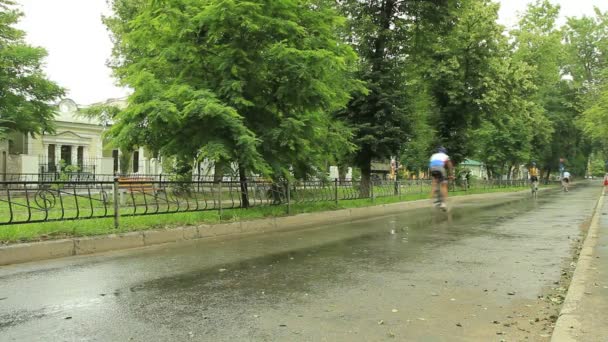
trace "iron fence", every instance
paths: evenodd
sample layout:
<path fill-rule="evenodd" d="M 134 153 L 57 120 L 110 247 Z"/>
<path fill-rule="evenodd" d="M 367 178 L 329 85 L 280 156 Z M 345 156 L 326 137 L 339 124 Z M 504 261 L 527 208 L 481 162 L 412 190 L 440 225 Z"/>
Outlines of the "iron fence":
<path fill-rule="evenodd" d="M 369 199 L 373 201 L 377 198 L 398 196 L 399 198 L 430 193 L 432 185 L 430 180 L 383 181 L 375 180 L 366 186 L 359 181 L 320 180 L 314 181 L 286 181 L 276 182 L 260 179 L 255 179 L 244 182 L 233 180 L 224 181 L 202 180 L 183 181 L 165 180 L 158 178 L 115 177 L 111 180 L 70 179 L 47 181 L 43 180 L 31 181 L 24 180 L 0 182 L 0 225 L 101 218 L 114 218 L 117 227 L 121 217 L 217 210 L 221 215 L 223 210 L 241 208 L 245 209 L 266 206 L 284 206 L 288 214 L 293 205 L 320 202 L 337 202 L 359 199 Z M 519 186 L 529 186 L 526 180 L 488 180 L 468 184 L 463 181 L 451 182 L 449 188 L 451 192 Z"/>
<path fill-rule="evenodd" d="M 66 171 L 60 172 L 45 172 L 35 173 L 0 173 L 0 182 L 38 182 L 59 181 L 59 180 L 76 182 L 83 181 L 89 181 L 112 182 L 117 177 L 126 180 L 130 180 L 157 181 L 155 182 L 169 181 L 184 180 L 184 177 L 176 174 L 148 174 L 142 173 L 112 174 L 92 172 L 78 171 L 70 172 Z M 205 175 L 194 174 L 188 179 L 194 182 L 201 181 L 219 181 L 212 175 Z M 239 181 L 239 178 L 235 176 L 224 176 L 220 179 L 225 182 L 232 181 Z M 252 180 L 268 180 L 261 177 L 251 177 Z"/>
<path fill-rule="evenodd" d="M 48 156 L 40 155 L 38 158 L 38 170 L 42 173 L 59 173 L 65 170 L 66 167 L 71 166 L 77 168 L 80 172 L 91 173 L 95 173 L 96 169 L 96 165 L 98 164 L 99 160 L 98 158 L 78 158 L 75 160 L 57 160 L 53 158 L 49 158 Z"/>

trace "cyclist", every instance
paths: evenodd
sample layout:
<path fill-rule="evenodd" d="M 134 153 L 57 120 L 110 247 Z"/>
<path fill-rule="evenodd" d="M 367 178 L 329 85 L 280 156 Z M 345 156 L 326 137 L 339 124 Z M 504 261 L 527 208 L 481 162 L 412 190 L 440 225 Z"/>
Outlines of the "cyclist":
<path fill-rule="evenodd" d="M 536 162 L 532 161 L 530 169 L 529 167 L 529 173 L 532 190 L 533 193 L 537 191 L 538 191 L 539 171 L 539 170 L 536 165 Z"/>
<path fill-rule="evenodd" d="M 562 187 L 565 192 L 569 192 L 568 188 L 571 178 L 571 176 L 569 172 L 568 171 L 564 171 L 562 178 Z"/>
<path fill-rule="evenodd" d="M 437 199 L 436 203 L 441 209 L 446 210 L 446 205 L 448 190 L 448 172 L 450 172 L 450 178 L 452 177 L 453 167 L 449 157 L 447 154 L 447 149 L 443 147 L 439 147 L 436 152 L 430 157 L 429 167 L 431 171 L 432 181 L 432 189 L 431 196 L 432 198 L 438 186 L 439 187 L 440 199 Z"/>

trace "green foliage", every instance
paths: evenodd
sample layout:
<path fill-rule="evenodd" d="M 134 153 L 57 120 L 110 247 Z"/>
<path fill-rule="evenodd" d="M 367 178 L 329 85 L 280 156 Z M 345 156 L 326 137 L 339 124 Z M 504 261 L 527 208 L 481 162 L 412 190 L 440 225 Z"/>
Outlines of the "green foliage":
<path fill-rule="evenodd" d="M 593 153 L 590 157 L 588 174 L 597 177 L 602 177 L 604 176 L 606 172 L 605 159 L 598 153 Z"/>
<path fill-rule="evenodd" d="M 4 137 L 7 132 L 11 130 L 31 134 L 39 134 L 53 130 L 54 107 L 49 104 L 55 101 L 64 94 L 63 89 L 54 83 L 48 80 L 42 70 L 42 62 L 46 55 L 46 50 L 27 45 L 24 40 L 25 32 L 14 27 L 23 14 L 14 8 L 15 3 L 10 0 L 0 0 L 0 139 Z"/>
<path fill-rule="evenodd" d="M 491 84 L 496 76 L 500 74 L 506 50 L 506 38 L 502 35 L 503 27 L 497 24 L 498 12 L 498 4 L 483 0 L 466 0 L 460 2 L 460 6 L 451 6 L 448 15 L 449 19 L 439 32 L 444 34 L 435 41 L 432 55 L 435 66 L 429 71 L 433 81 L 431 89 L 439 110 L 436 120 L 438 128 L 438 141 L 446 147 L 456 165 L 474 152 L 472 133 L 481 123 L 483 119 L 495 115 L 493 105 L 498 102 L 496 95 L 507 90 L 493 87 L 501 84 Z"/>
<path fill-rule="evenodd" d="M 362 180 L 362 195 L 367 195 L 371 171 L 371 161 L 376 160 L 386 160 L 390 157 L 404 154 L 404 159 L 418 165 L 420 161 L 419 153 L 411 153 L 413 148 L 418 148 L 427 144 L 432 133 L 427 124 L 432 104 L 429 100 L 423 73 L 414 63 L 422 60 L 421 56 L 428 37 L 424 31 L 439 21 L 447 6 L 444 1 L 410 2 L 390 0 L 384 1 L 369 1 L 346 0 L 338 2 L 339 8 L 349 20 L 348 31 L 344 32 L 344 39 L 350 43 L 359 55 L 360 59 L 356 73 L 357 77 L 365 82 L 368 91 L 357 93 L 350 102 L 347 109 L 338 113 L 338 117 L 342 119 L 355 130 L 354 142 L 358 148 L 351 161 L 361 170 Z M 417 97 L 422 94 L 422 100 Z"/>
<path fill-rule="evenodd" d="M 201 1 L 187 0 L 157 1 L 153 4 L 115 0 L 113 5 L 116 15 L 105 20 L 114 36 L 115 44 L 113 67 L 122 83 L 134 89 L 127 108 L 119 114 L 110 134 L 122 146 L 146 146 L 167 155 L 188 156 L 238 162 L 241 167 L 254 172 L 284 176 L 292 170 L 301 174 L 309 174 L 323 165 L 330 150 L 337 147 L 350 148 L 348 130 L 336 125 L 328 114 L 344 106 L 352 91 L 361 87 L 349 74 L 357 57 L 352 49 L 338 40 L 337 31 L 343 20 L 332 9 L 317 1 L 268 0 L 246 1 Z"/>
<path fill-rule="evenodd" d="M 59 175 L 57 181 L 66 182 L 70 180 L 70 177 L 72 173 L 79 172 L 81 168 L 75 165 L 71 165 L 67 164 L 65 160 L 60 160 L 58 165 Z M 65 188 L 63 183 L 56 183 L 51 185 L 51 188 L 57 190 Z"/>
<path fill-rule="evenodd" d="M 582 87 L 592 91 L 599 83 L 599 81 L 608 66 L 608 60 L 606 56 L 608 53 L 608 12 L 603 13 L 596 8 L 594 17 L 584 16 L 580 18 L 573 17 L 569 18 L 564 29 L 564 38 L 566 43 L 565 47 L 567 52 L 566 57 L 567 62 L 565 70 L 570 74 L 578 87 Z"/>
<path fill-rule="evenodd" d="M 195 161 L 210 160 L 219 172 L 237 164 L 242 178 L 254 173 L 280 178 L 322 176 L 330 165 L 338 165 L 342 171 L 351 164 L 361 171 L 362 195 L 367 194 L 372 162 L 397 157 L 409 170 L 425 170 L 431 150 L 442 143 L 456 164 L 468 157 L 480 158 L 494 174 L 506 175 L 512 168 L 535 159 L 547 174 L 556 169 L 559 158 L 566 158 L 572 172 L 583 173 L 592 150 L 608 150 L 608 88 L 605 81 L 608 74 L 608 15 L 597 10 L 594 17 L 570 18 L 563 29 L 555 27 L 560 8 L 547 0 L 537 0 L 528 6 L 517 27 L 507 33 L 497 22 L 499 5 L 489 0 L 427 1 L 293 0 L 113 0 L 114 16 L 105 19 L 115 42 L 112 66 L 121 83 L 135 90 L 125 110 L 97 107 L 84 113 L 113 124 L 107 137 L 126 151 L 140 145 L 178 161 L 171 165 L 185 171 Z"/>
<path fill-rule="evenodd" d="M 569 18 L 564 30 L 566 53 L 566 62 L 565 69 L 573 80 L 570 95 L 569 110 L 576 113 L 576 117 L 571 118 L 566 128 L 570 131 L 580 127 L 584 135 L 574 139 L 572 135 L 562 135 L 562 139 L 568 145 L 564 146 L 570 151 L 570 160 L 575 162 L 574 167 L 581 171 L 587 164 L 587 158 L 593 150 L 605 151 L 608 146 L 606 138 L 608 132 L 605 123 L 608 118 L 608 102 L 606 98 L 608 94 L 608 12 L 603 13 L 596 8 L 594 17 Z"/>
<path fill-rule="evenodd" d="M 566 36 L 569 49 L 569 63 L 568 67 L 573 77 L 577 92 L 577 109 L 583 113 L 578 120 L 577 125 L 594 144 L 602 151 L 606 151 L 608 147 L 608 45 L 608 12 L 603 13 L 596 9 L 596 17 L 571 18 L 568 20 Z"/>

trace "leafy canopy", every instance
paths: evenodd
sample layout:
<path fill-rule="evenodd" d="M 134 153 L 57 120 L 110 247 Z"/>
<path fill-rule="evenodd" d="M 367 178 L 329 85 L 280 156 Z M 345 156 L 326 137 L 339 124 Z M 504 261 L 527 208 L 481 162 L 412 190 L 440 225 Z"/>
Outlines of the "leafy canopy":
<path fill-rule="evenodd" d="M 146 145 L 170 155 L 196 156 L 217 161 L 234 161 L 247 170 L 283 176 L 294 170 L 306 175 L 323 165 L 325 152 L 335 145 L 350 148 L 348 130 L 333 121 L 328 115 L 346 104 L 352 91 L 362 86 L 350 75 L 357 56 L 352 49 L 339 41 L 337 33 L 344 20 L 323 1 L 279 0 L 236 1 L 232 0 L 169 0 L 152 2 L 115 0 L 113 4 L 116 15 L 105 20 L 115 39 L 113 68 L 122 83 L 134 89 L 127 109 L 119 114 L 110 134 L 125 145 Z"/>
<path fill-rule="evenodd" d="M 9 131 L 15 131 L 32 134 L 38 134 L 53 131 L 54 108 L 51 104 L 60 98 L 64 93 L 63 89 L 56 84 L 48 80 L 42 69 L 42 62 L 46 55 L 46 50 L 27 45 L 24 40 L 25 33 L 14 27 L 23 14 L 14 8 L 15 2 L 8 0 L 0 0 L 0 138 Z"/>

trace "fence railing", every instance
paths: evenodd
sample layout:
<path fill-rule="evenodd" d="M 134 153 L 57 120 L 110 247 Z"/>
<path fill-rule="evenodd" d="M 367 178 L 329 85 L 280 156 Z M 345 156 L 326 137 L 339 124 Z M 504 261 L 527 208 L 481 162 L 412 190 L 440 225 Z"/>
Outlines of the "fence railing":
<path fill-rule="evenodd" d="M 114 218 L 117 227 L 121 217 L 215 210 L 222 214 L 223 210 L 239 208 L 252 208 L 266 206 L 284 206 L 286 211 L 290 213 L 292 205 L 319 202 L 337 202 L 359 199 L 371 199 L 396 196 L 401 197 L 431 193 L 431 180 L 374 181 L 363 189 L 361 182 L 351 180 L 271 182 L 266 180 L 230 181 L 220 181 L 216 182 L 207 180 L 187 181 L 158 180 L 149 178 L 138 179 L 117 177 L 110 181 L 100 180 L 10 181 L 0 182 L 0 225 L 101 218 Z M 523 187 L 528 185 L 527 180 L 487 180 L 467 184 L 463 181 L 452 182 L 449 187 L 450 191 L 468 191 L 472 189 L 487 189 L 509 187 Z"/>
<path fill-rule="evenodd" d="M 92 181 L 111 182 L 116 177 L 133 180 L 158 181 L 156 182 L 169 181 L 173 181 L 178 179 L 183 180 L 183 176 L 179 176 L 175 174 L 149 174 L 139 173 L 113 174 L 79 171 L 69 172 L 65 171 L 61 172 L 55 172 L 23 173 L 0 173 L 0 182 L 32 182 L 67 181 L 77 182 L 82 181 L 88 182 Z M 215 181 L 214 176 L 193 174 L 189 180 L 194 181 Z M 239 177 L 229 176 L 221 177 L 222 181 L 239 181 Z M 256 180 L 264 180 L 264 178 L 250 178 Z"/>

